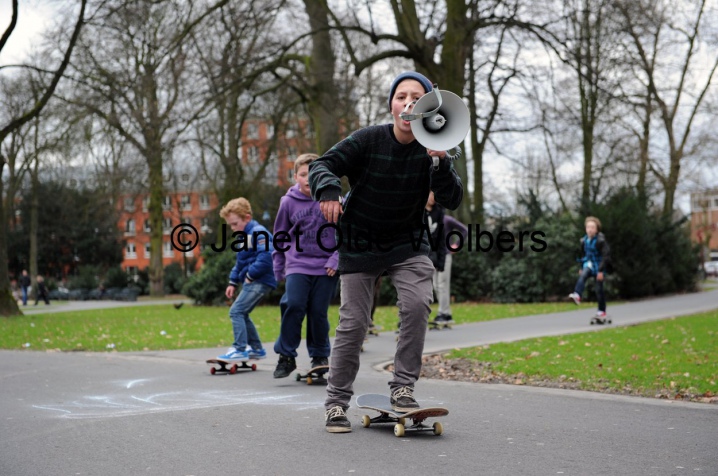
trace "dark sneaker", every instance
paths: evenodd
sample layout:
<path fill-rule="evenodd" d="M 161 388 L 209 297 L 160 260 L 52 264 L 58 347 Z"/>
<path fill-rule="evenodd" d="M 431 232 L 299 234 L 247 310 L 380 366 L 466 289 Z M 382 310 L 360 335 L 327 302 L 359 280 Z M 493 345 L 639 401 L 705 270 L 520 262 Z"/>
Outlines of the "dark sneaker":
<path fill-rule="evenodd" d="M 280 355 L 278 363 L 276 368 L 273 374 L 274 378 L 284 378 L 290 375 L 296 368 L 296 363 L 294 358 L 282 355 Z"/>
<path fill-rule="evenodd" d="M 311 361 L 311 367 L 313 368 L 321 366 L 328 366 L 328 358 L 326 357 L 313 357 Z"/>
<path fill-rule="evenodd" d="M 344 409 L 339 406 L 335 406 L 325 412 L 325 427 L 327 432 L 334 433 L 340 433 L 351 432 L 351 424 L 346 416 Z"/>
<path fill-rule="evenodd" d="M 418 409 L 420 407 L 413 396 L 413 388 L 407 386 L 399 388 L 392 393 L 390 400 L 392 407 L 395 411 L 406 412 Z"/>
<path fill-rule="evenodd" d="M 440 314 L 435 317 L 434 322 L 439 323 L 453 323 L 453 320 L 451 315 L 444 314 Z"/>

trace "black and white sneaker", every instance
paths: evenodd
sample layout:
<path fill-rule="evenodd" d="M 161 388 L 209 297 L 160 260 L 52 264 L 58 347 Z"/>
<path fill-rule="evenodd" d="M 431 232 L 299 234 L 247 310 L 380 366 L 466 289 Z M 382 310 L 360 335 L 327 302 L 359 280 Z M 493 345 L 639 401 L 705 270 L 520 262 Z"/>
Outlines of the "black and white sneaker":
<path fill-rule="evenodd" d="M 396 389 L 392 394 L 390 400 L 393 410 L 401 412 L 409 412 L 420 408 L 419 404 L 416 401 L 413 396 L 413 388 L 406 386 Z"/>
<path fill-rule="evenodd" d="M 327 432 L 334 433 L 340 433 L 351 432 L 351 424 L 346 416 L 345 411 L 341 406 L 335 406 L 326 411 L 325 416 L 325 427 Z"/>
<path fill-rule="evenodd" d="M 279 360 L 276 368 L 273 374 L 274 378 L 284 378 L 290 375 L 296 368 L 296 363 L 294 357 L 285 356 L 280 354 Z"/>
<path fill-rule="evenodd" d="M 326 357 L 313 357 L 311 361 L 311 367 L 314 368 L 322 366 L 328 366 L 328 358 Z"/>

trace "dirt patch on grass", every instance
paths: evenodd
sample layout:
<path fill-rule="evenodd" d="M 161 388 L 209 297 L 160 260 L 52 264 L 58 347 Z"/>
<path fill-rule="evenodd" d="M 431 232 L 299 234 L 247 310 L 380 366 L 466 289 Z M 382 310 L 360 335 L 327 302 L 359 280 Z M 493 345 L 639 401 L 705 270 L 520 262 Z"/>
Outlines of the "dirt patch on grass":
<path fill-rule="evenodd" d="M 609 385 L 604 381 L 598 381 L 585 383 L 570 377 L 562 376 L 557 379 L 538 378 L 521 373 L 514 375 L 510 375 L 495 371 L 491 362 L 477 362 L 466 359 L 448 359 L 439 354 L 424 356 L 421 378 L 425 378 L 478 383 L 496 383 L 518 385 L 527 385 L 540 387 L 594 391 L 603 393 L 638 396 L 685 401 L 718 404 L 718 397 L 709 391 L 703 394 L 692 393 L 683 389 L 673 389 L 667 388 L 656 391 L 647 391 L 643 389 L 636 389 L 628 385 L 618 389 Z M 390 370 L 394 367 L 390 365 L 386 370 Z"/>

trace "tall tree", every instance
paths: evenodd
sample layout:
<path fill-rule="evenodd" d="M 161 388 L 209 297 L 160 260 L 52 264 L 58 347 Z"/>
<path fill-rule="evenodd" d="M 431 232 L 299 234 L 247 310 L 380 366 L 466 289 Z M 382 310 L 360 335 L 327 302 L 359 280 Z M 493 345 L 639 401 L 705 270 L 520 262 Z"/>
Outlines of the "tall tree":
<path fill-rule="evenodd" d="M 80 10 L 75 25 L 59 66 L 55 71 L 49 72 L 50 79 L 39 101 L 32 103 L 28 108 L 18 115 L 3 119 L 0 125 L 0 147 L 12 133 L 39 115 L 52 97 L 58 84 L 63 76 L 71 57 L 85 20 L 85 10 L 87 0 L 81 0 Z M 0 228 L 0 316 L 19 315 L 20 311 L 10 291 L 7 248 L 7 228 L 4 222 Z M 13 0 L 13 13 L 9 24 L 0 38 L 0 54 L 17 26 L 18 14 L 18 0 Z M 6 162 L 2 147 L 0 150 L 0 176 L 2 176 Z M 5 210 L 0 208 L 0 217 L 5 217 Z M 0 181 L 0 197 L 3 196 L 2 181 Z M 4 208 L 1 199 L 0 206 Z"/>
<path fill-rule="evenodd" d="M 72 66 L 72 76 L 75 83 L 73 91 L 66 97 L 67 101 L 86 110 L 104 121 L 138 150 L 146 162 L 148 173 L 151 257 L 149 271 L 151 296 L 160 296 L 164 294 L 162 253 L 163 239 L 163 162 L 183 133 L 199 114 L 197 104 L 201 91 L 195 91 L 188 81 L 187 39 L 190 33 L 213 11 L 226 4 L 229 0 L 221 0 L 208 6 L 203 3 L 168 0 L 157 2 L 146 0 L 131 2 L 119 1 L 102 3 L 89 22 L 78 47 L 78 57 Z M 102 38 L 102 48 L 98 48 L 97 38 Z"/>
<path fill-rule="evenodd" d="M 616 0 L 615 5 L 622 18 L 622 25 L 632 44 L 629 50 L 635 58 L 646 91 L 645 97 L 654 101 L 661 121 L 667 145 L 667 164 L 663 167 L 652 161 L 648 161 L 648 166 L 664 188 L 663 214 L 668 217 L 672 214 L 682 166 L 685 158 L 695 152 L 697 144 L 690 142 L 694 139 L 693 126 L 705 108 L 705 103 L 712 86 L 718 64 L 718 56 L 710 46 L 709 30 L 715 22 L 715 9 L 708 5 L 706 0 L 673 4 L 659 0 L 635 2 Z"/>

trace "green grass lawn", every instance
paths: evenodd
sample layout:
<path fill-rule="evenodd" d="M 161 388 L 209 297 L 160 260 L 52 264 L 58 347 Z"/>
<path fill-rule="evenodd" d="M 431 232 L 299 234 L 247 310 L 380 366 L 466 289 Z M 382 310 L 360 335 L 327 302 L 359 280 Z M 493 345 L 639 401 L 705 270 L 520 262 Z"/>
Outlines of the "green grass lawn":
<path fill-rule="evenodd" d="M 555 337 L 546 337 L 474 348 L 455 350 L 441 357 L 442 362 L 433 362 L 444 369 L 444 374 L 453 367 L 473 381 L 489 381 L 581 389 L 585 390 L 669 398 L 712 399 L 718 394 L 718 310 L 706 313 L 625 327 L 608 328 L 601 331 Z"/>
<path fill-rule="evenodd" d="M 184 306 L 178 310 L 168 303 L 164 305 L 130 307 L 87 311 L 32 315 L 0 319 L 0 348 L 42 350 L 132 351 L 214 347 L 228 347 L 232 342 L 232 333 L 227 307 Z M 577 309 L 573 303 L 541 303 L 537 304 L 457 304 L 451 307 L 457 323 L 474 322 L 533 314 L 550 313 Z M 274 341 L 279 334 L 280 316 L 278 306 L 258 306 L 252 314 L 252 318 L 264 343 Z M 375 316 L 376 323 L 386 331 L 394 332 L 397 322 L 397 308 L 393 306 L 378 307 Z M 332 306 L 329 310 L 331 335 L 338 323 L 338 306 Z"/>

